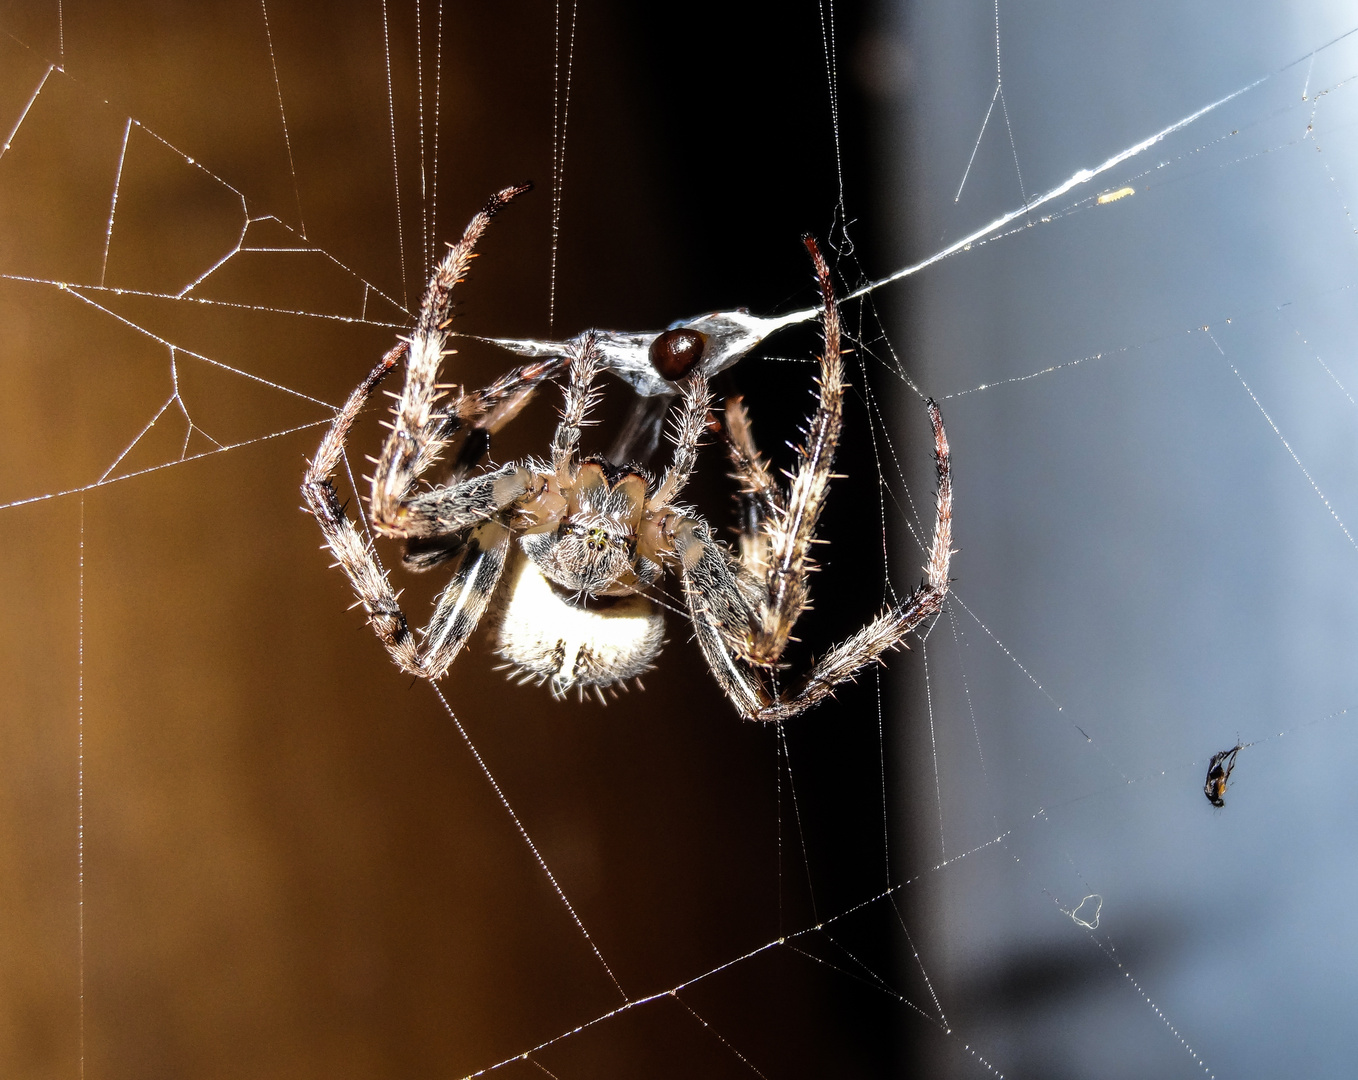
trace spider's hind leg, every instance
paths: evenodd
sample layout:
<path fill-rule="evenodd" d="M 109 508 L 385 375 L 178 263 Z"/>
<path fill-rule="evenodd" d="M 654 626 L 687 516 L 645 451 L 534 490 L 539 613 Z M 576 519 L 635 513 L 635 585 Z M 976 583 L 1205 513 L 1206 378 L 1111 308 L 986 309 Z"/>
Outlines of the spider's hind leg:
<path fill-rule="evenodd" d="M 854 677 L 864 666 L 880 659 L 883 654 L 905 644 L 906 636 L 941 610 L 949 588 L 952 500 L 949 448 L 938 406 L 930 400 L 928 407 L 935 438 L 935 459 L 938 481 L 933 539 L 925 567 L 926 578 L 905 601 L 888 609 L 857 633 L 833 648 L 814 664 L 794 693 L 783 695 L 754 715 L 762 720 L 781 720 L 797 715 L 832 694 L 835 686 Z"/>
<path fill-rule="evenodd" d="M 796 716 L 831 695 L 835 686 L 854 677 L 865 666 L 905 643 L 906 636 L 942 609 L 949 585 L 952 498 L 949 449 L 938 407 L 930 401 L 929 410 L 934 432 L 938 483 L 935 525 L 924 581 L 905 601 L 892 607 L 822 657 L 791 693 L 780 693 L 773 684 L 769 664 L 755 664 L 749 657 L 755 606 L 750 600 L 753 582 L 700 518 L 684 518 L 673 527 L 673 546 L 682 568 L 682 582 L 697 640 L 717 681 L 745 718 L 776 722 Z"/>

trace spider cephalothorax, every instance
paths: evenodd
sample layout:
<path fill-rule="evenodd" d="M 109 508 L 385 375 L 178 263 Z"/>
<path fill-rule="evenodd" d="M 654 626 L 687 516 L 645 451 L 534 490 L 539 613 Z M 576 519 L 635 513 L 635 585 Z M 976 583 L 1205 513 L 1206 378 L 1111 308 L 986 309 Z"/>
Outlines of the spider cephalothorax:
<path fill-rule="evenodd" d="M 951 506 L 948 448 L 937 406 L 929 402 L 939 482 L 936 517 L 924 584 L 822 657 L 790 691 L 779 687 L 780 660 L 808 598 L 811 546 L 830 480 L 842 419 L 843 376 L 838 315 L 828 269 L 813 241 L 806 241 L 820 285 L 825 343 L 817 401 L 787 485 L 777 481 L 756 447 L 741 399 L 727 399 L 716 424 L 702 358 L 709 339 L 690 327 L 650 335 L 650 360 L 662 381 L 681 386 L 673 461 L 657 479 L 639 467 L 580 455 L 580 434 L 591 405 L 591 389 L 604 361 L 593 334 L 581 335 L 555 356 L 522 366 L 478 392 L 440 387 L 436 380 L 445 349 L 451 289 L 462 277 L 490 217 L 523 189 L 508 189 L 494 197 L 435 270 L 410 339 L 390 350 L 339 411 L 304 479 L 303 494 L 382 641 L 402 669 L 435 680 L 443 675 L 484 616 L 492 615 L 501 656 L 524 677 L 549 682 L 554 693 L 609 689 L 650 669 L 664 642 L 663 617 L 653 598 L 666 571 L 679 576 L 686 613 L 712 673 L 743 716 L 767 720 L 787 718 L 809 708 L 939 610 L 948 588 Z M 370 516 L 376 531 L 407 541 L 406 565 L 417 570 L 449 562 L 454 569 L 418 642 L 371 547 L 347 517 L 331 480 L 340 463 L 349 431 L 371 392 L 404 355 L 407 377 L 373 481 Z M 710 425 L 721 430 L 745 511 L 738 549 L 729 549 L 695 511 L 676 502 L 692 474 L 701 438 Z M 565 374 L 565 402 L 547 462 L 531 459 L 472 475 L 493 433 L 512 418 L 539 387 Z M 464 429 L 467 435 L 445 485 L 419 489 L 420 479 Z"/>
<path fill-rule="evenodd" d="M 649 480 L 639 469 L 615 467 L 601 460 L 589 460 L 577 469 L 574 476 L 554 494 L 562 508 L 526 530 L 519 546 L 549 580 L 568 591 L 589 597 L 627 595 L 655 582 L 662 572 L 655 544 L 642 542 L 643 528 L 656 516 L 650 503 Z M 529 511 L 529 521 L 538 516 Z M 554 476 L 547 481 L 553 487 Z"/>

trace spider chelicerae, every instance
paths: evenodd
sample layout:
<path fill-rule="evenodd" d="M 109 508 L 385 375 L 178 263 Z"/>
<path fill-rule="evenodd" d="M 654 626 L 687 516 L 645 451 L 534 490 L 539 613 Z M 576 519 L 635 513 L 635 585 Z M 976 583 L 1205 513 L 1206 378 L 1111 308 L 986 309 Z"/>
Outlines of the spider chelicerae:
<path fill-rule="evenodd" d="M 495 195 L 436 266 L 411 335 L 391 349 L 344 403 L 322 440 L 303 482 L 304 497 L 380 640 L 403 671 L 434 680 L 443 676 L 488 610 L 494 616 L 500 655 L 525 678 L 547 683 L 556 697 L 571 689 L 601 693 L 651 669 L 664 641 L 663 616 L 653 597 L 665 572 L 677 573 L 688 617 L 708 667 L 743 717 L 779 721 L 812 707 L 940 610 L 948 589 L 951 532 L 949 451 L 938 407 L 930 401 L 938 484 L 933 534 L 922 585 L 814 662 L 806 675 L 785 687 L 780 659 L 808 602 L 811 553 L 841 431 L 844 384 L 838 312 L 829 270 L 813 240 L 805 240 L 819 282 L 824 342 L 817 399 L 787 483 L 780 483 L 756 447 L 741 398 L 728 398 L 716 419 L 702 358 L 704 334 L 679 328 L 652 335 L 650 361 L 679 394 L 673 458 L 658 479 L 640 467 L 580 454 L 580 439 L 603 362 L 593 337 L 584 334 L 560 356 L 522 365 L 477 392 L 436 382 L 447 345 L 451 292 L 469 267 L 474 247 L 494 213 L 526 188 L 509 188 Z M 351 427 L 374 389 L 404 357 L 406 378 L 372 482 L 369 519 L 377 533 L 406 540 L 406 566 L 420 571 L 446 562 L 454 568 L 426 629 L 413 633 L 371 545 L 348 517 L 333 484 Z M 731 550 L 696 511 L 679 500 L 694 469 L 701 439 L 709 427 L 721 432 L 744 510 L 738 545 Z M 538 389 L 564 375 L 564 405 L 547 460 L 529 459 L 475 472 L 494 432 L 511 420 Z M 451 448 L 455 436 L 462 437 L 447 484 L 423 487 L 419 481 Z"/>

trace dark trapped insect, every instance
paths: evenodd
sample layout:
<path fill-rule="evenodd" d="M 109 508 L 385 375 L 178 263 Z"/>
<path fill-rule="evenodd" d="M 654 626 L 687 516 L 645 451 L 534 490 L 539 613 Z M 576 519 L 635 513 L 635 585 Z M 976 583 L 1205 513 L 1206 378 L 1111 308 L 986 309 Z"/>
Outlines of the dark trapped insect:
<path fill-rule="evenodd" d="M 1215 807 L 1220 808 L 1224 806 L 1224 794 L 1238 754 L 1244 745 L 1238 744 L 1232 748 L 1214 754 L 1210 762 L 1204 787 L 1204 793 L 1209 802 Z"/>
<path fill-rule="evenodd" d="M 581 431 L 596 396 L 593 383 L 606 367 L 598 335 L 591 333 L 476 390 L 440 383 L 452 290 L 469 268 L 476 243 L 493 214 L 524 189 L 507 189 L 493 198 L 435 270 L 412 334 L 390 350 L 339 410 L 306 474 L 302 493 L 377 636 L 401 670 L 433 680 L 443 676 L 485 615 L 497 634 L 497 651 L 522 678 L 547 684 L 554 695 L 607 691 L 651 669 L 664 641 L 659 585 L 665 575 L 677 576 L 687 617 L 713 676 L 743 717 L 774 721 L 797 715 L 820 701 L 941 609 L 948 590 L 951 535 L 949 452 L 938 407 L 929 402 L 939 489 L 924 583 L 821 656 L 804 676 L 784 682 L 782 655 L 809 600 L 811 555 L 839 441 L 845 385 L 837 304 L 827 266 L 813 240 L 805 240 L 819 285 L 824 343 L 814 407 L 786 483 L 758 451 L 740 397 L 713 403 L 704 357 L 721 344 L 715 315 L 712 334 L 683 327 L 644 336 L 650 367 L 679 394 L 671 462 L 657 478 L 638 464 L 581 453 Z M 376 385 L 403 361 L 406 377 L 373 478 L 368 517 L 375 532 L 406 541 L 405 564 L 414 571 L 447 565 L 453 571 L 425 630 L 412 630 L 371 544 L 348 517 L 333 485 L 351 428 Z M 721 434 L 746 512 L 738 544 L 730 547 L 682 496 L 697 462 L 700 440 L 712 428 Z M 547 456 L 480 469 L 491 436 L 518 413 L 533 394 L 560 378 L 566 401 Z M 451 457 L 445 484 L 425 486 L 423 475 L 445 456 Z M 449 454 L 457 434 L 465 435 L 459 452 Z"/>

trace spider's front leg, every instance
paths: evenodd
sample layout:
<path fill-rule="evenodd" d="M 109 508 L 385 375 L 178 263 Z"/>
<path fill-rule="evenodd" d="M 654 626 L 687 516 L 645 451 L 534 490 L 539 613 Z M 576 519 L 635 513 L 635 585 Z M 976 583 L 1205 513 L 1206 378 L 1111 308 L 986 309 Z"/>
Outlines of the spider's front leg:
<path fill-rule="evenodd" d="M 400 358 L 404 345 L 393 348 L 350 396 L 325 435 L 305 475 L 301 492 L 319 524 L 327 544 L 351 583 L 376 634 L 401 669 L 415 675 L 438 679 L 446 670 L 484 612 L 502 572 L 511 534 L 501 519 L 529 485 L 521 470 L 504 469 L 422 497 L 443 496 L 428 514 L 432 519 L 457 520 L 462 561 L 448 586 L 441 592 L 422 647 L 411 631 L 396 594 L 371 545 L 348 516 L 332 481 L 339 467 L 348 433 L 371 393 Z"/>
<path fill-rule="evenodd" d="M 344 571 L 368 614 L 374 631 L 403 670 L 418 674 L 418 649 L 386 575 L 378 563 L 371 545 L 354 526 L 338 496 L 332 479 L 340 464 L 349 432 L 370 395 L 405 353 L 406 345 L 402 343 L 391 349 L 348 398 L 323 438 L 304 476 L 302 492 L 308 507 L 319 523 L 327 545 Z"/>
<path fill-rule="evenodd" d="M 406 380 L 395 411 L 395 419 L 372 478 L 371 517 L 375 527 L 386 534 L 401 537 L 429 535 L 429 528 L 407 499 L 417 480 L 440 458 L 451 434 L 447 417 L 434 408 L 443 395 L 436 380 L 445 353 L 452 289 L 463 279 L 473 257 L 475 245 L 492 218 L 501 208 L 528 188 L 524 186 L 499 191 L 469 223 L 459 241 L 453 244 L 431 277 L 407 351 Z"/>
<path fill-rule="evenodd" d="M 514 505 L 529 490 L 527 471 L 512 466 L 445 488 L 410 497 L 409 492 L 421 472 L 436 460 L 443 443 L 438 433 L 445 420 L 433 413 L 439 391 L 434 383 L 441 354 L 451 288 L 465 272 L 476 240 L 495 211 L 522 189 L 508 189 L 497 195 L 473 221 L 433 274 L 413 337 L 390 350 L 338 411 L 303 479 L 303 495 L 340 567 L 348 577 L 376 633 L 402 670 L 432 679 L 443 675 L 485 610 L 501 574 L 511 535 L 508 519 Z M 407 379 L 393 432 L 388 439 L 374 480 L 373 521 L 396 535 L 446 538 L 451 552 L 462 555 L 458 570 L 440 595 L 422 646 L 416 639 L 372 547 L 349 518 L 332 482 L 342 460 L 347 436 L 371 393 L 405 354 L 407 358 Z"/>
<path fill-rule="evenodd" d="M 762 534 L 766 595 L 758 606 L 747 658 L 753 663 L 773 667 L 790 641 L 792 629 L 809 602 L 808 576 L 815 566 L 809 555 L 830 482 L 841 427 L 844 381 L 839 317 L 830 272 L 813 238 L 803 238 L 815 268 L 823 304 L 822 321 L 825 347 L 820 361 L 817 406 L 809 420 L 803 444 L 798 447 L 798 464 L 789 489 L 780 499 L 765 497 L 763 508 Z M 744 468 L 746 484 L 765 484 L 742 408 L 728 420 L 731 444 L 752 457 Z M 730 426 L 730 419 L 739 421 L 737 427 Z"/>

